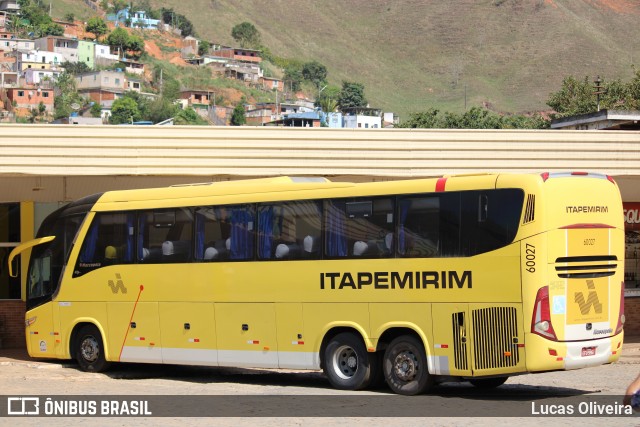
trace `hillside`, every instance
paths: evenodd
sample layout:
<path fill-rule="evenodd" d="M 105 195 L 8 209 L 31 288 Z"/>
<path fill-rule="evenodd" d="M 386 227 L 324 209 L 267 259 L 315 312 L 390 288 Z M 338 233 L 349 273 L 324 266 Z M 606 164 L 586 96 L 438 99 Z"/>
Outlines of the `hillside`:
<path fill-rule="evenodd" d="M 400 0 L 393 2 L 372 2 L 368 0 L 339 1 L 335 0 L 292 2 L 283 0 L 258 1 L 218 0 L 150 0 L 151 6 L 171 8 L 191 19 L 200 38 L 218 43 L 235 45 L 230 33 L 233 26 L 244 21 L 252 22 L 260 32 L 263 44 L 278 56 L 299 58 L 306 61 L 314 59 L 328 67 L 330 83 L 340 85 L 342 80 L 357 81 L 365 84 L 365 95 L 373 106 L 396 112 L 403 118 L 410 112 L 434 107 L 458 112 L 467 107 L 483 105 L 500 112 L 523 112 L 549 109 L 545 103 L 550 93 L 559 89 L 562 79 L 567 75 L 630 79 L 633 74 L 632 64 L 640 58 L 639 36 L 640 0 L 452 0 L 446 1 Z M 83 0 L 62 0 L 67 3 L 76 1 L 81 9 Z"/>

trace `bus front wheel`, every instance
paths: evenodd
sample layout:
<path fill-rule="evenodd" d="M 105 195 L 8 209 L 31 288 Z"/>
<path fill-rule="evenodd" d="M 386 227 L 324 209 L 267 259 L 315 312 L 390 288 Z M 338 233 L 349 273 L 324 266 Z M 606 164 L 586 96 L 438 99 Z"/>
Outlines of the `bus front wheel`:
<path fill-rule="evenodd" d="M 429 374 L 425 350 L 423 344 L 413 336 L 405 335 L 394 339 L 389 345 L 385 352 L 383 364 L 384 373 L 387 383 L 393 392 L 403 395 L 415 395 L 423 393 L 433 386 L 434 382 L 433 377 Z"/>
<path fill-rule="evenodd" d="M 324 371 L 329 381 L 333 387 L 344 390 L 358 390 L 366 388 L 371 382 L 375 368 L 375 355 L 369 355 L 362 340 L 357 336 L 351 333 L 340 333 L 331 339 L 325 348 L 323 365 Z"/>
<path fill-rule="evenodd" d="M 102 338 L 98 329 L 93 325 L 84 325 L 78 332 L 75 342 L 75 357 L 81 369 L 88 372 L 100 372 L 106 370 L 109 365 L 105 358 L 104 348 Z"/>

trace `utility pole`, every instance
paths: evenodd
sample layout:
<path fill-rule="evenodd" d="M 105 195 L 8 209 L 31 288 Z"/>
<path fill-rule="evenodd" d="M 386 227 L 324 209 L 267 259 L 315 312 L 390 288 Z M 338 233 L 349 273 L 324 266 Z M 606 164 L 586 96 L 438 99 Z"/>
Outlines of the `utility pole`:
<path fill-rule="evenodd" d="M 594 94 L 596 95 L 597 103 L 597 110 L 599 113 L 600 109 L 600 95 L 602 94 L 606 94 L 608 90 L 604 89 L 603 91 L 602 81 L 603 82 L 599 75 L 598 75 L 594 81 L 595 85 L 595 87 L 594 85 L 595 90 Z"/>

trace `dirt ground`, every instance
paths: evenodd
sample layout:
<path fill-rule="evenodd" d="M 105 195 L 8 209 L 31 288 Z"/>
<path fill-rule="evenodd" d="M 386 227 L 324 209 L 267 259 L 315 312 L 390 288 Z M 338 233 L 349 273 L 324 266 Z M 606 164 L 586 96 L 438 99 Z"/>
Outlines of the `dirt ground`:
<path fill-rule="evenodd" d="M 394 396 L 383 390 L 347 392 L 332 389 L 321 372 L 303 372 L 284 370 L 179 367 L 155 365 L 116 365 L 106 374 L 81 372 L 72 363 L 65 361 L 43 361 L 30 359 L 24 350 L 0 350 L 0 397 L 28 395 L 74 395 L 78 396 L 103 395 L 184 395 L 191 396 L 218 395 L 238 397 L 238 405 L 243 404 L 242 396 L 328 396 L 346 401 L 352 398 L 393 400 Z M 280 417 L 258 418 L 252 417 L 216 418 L 95 418 L 11 418 L 10 426 L 66 426 L 89 422 L 99 425 L 120 426 L 160 425 L 165 426 L 203 425 L 273 426 L 290 425 L 334 425 L 401 426 L 424 425 L 453 426 L 461 425 L 490 426 L 505 422 L 516 422 L 519 426 L 538 426 L 543 422 L 551 422 L 555 425 L 575 426 L 640 425 L 640 417 L 622 419 L 613 417 L 581 418 L 550 418 L 545 420 L 534 417 L 508 418 L 487 416 L 479 410 L 479 416 L 463 418 L 450 416 L 435 418 L 395 417 L 379 418 L 343 417 Z M 535 395 L 544 399 L 562 395 L 616 396 L 622 395 L 630 381 L 640 373 L 640 339 L 625 343 L 620 361 L 615 364 L 581 370 L 523 375 L 510 378 L 500 389 L 505 393 L 524 396 Z M 418 401 L 410 397 L 401 397 L 406 400 L 441 406 L 477 405 L 477 393 L 492 393 L 475 390 L 466 383 L 442 386 L 425 400 Z M 0 418 L 0 425 L 9 425 L 8 420 Z"/>

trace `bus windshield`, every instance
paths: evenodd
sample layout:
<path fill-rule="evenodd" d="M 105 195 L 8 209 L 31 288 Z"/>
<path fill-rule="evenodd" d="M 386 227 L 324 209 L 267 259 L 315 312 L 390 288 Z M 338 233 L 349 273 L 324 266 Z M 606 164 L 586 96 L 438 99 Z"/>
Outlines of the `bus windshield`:
<path fill-rule="evenodd" d="M 74 238 L 85 216 L 81 215 L 63 216 L 59 215 L 44 224 L 39 231 L 39 235 L 55 237 L 51 242 L 34 247 L 30 259 L 27 281 L 27 307 L 31 308 L 50 300 L 57 289 L 65 262 L 71 249 Z"/>

